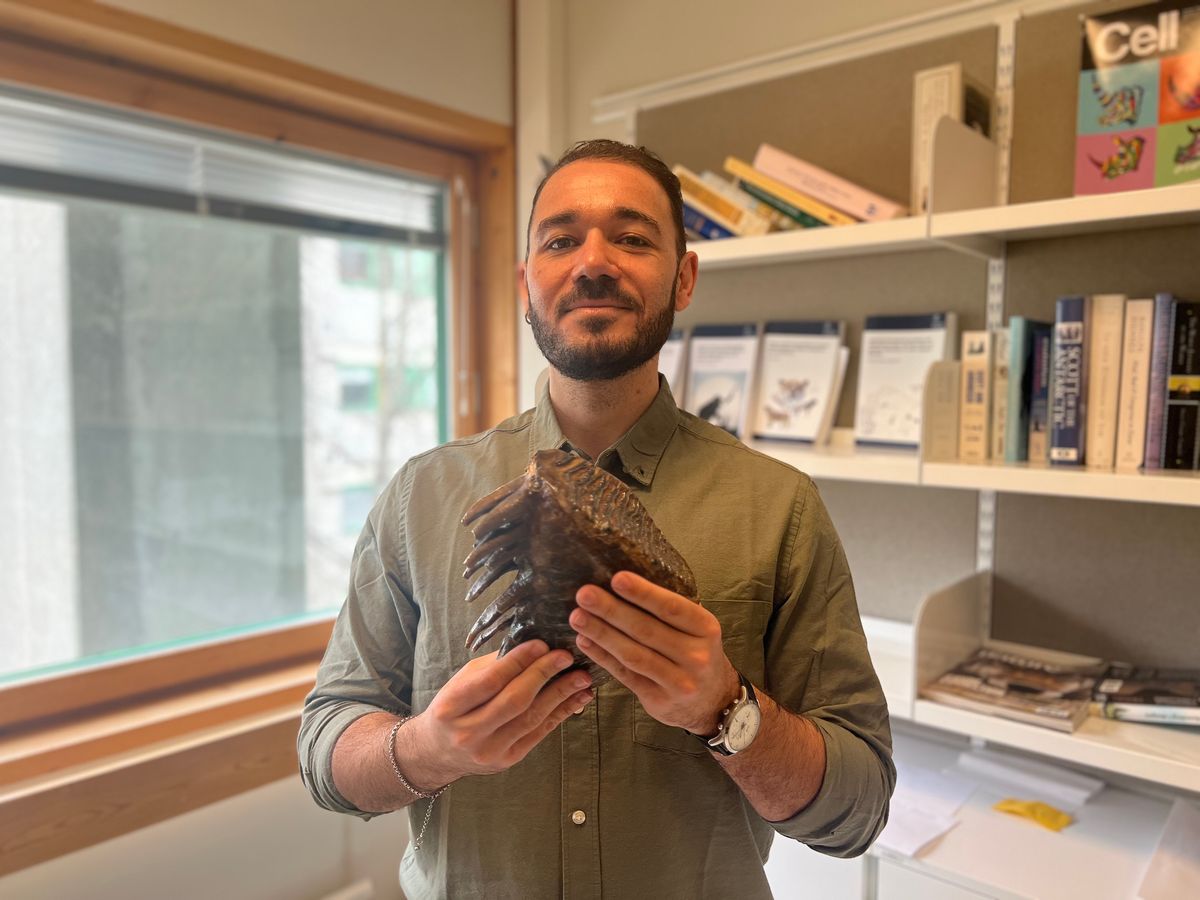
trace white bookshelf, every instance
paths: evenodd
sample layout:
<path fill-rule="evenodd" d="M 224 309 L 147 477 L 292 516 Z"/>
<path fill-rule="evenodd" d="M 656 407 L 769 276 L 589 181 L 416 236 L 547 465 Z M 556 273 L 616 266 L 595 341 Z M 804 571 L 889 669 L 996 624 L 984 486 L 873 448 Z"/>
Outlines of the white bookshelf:
<path fill-rule="evenodd" d="M 928 247 L 927 222 L 924 217 L 911 217 L 882 222 L 803 229 L 757 236 L 691 242 L 689 248 L 698 254 L 701 271 L 850 256 L 909 251 Z"/>
<path fill-rule="evenodd" d="M 1200 506 L 1200 473 L 1167 471 L 1151 473 L 1118 473 L 1021 463 L 1010 464 L 1000 463 L 981 465 L 923 462 L 920 467 L 919 483 L 928 486 L 1090 499 L 1190 506 Z"/>
<path fill-rule="evenodd" d="M 912 720 L 918 724 L 992 742 L 1177 789 L 1200 792 L 1200 729 L 1114 721 L 1090 716 L 1073 734 L 953 707 L 917 697 L 912 704 Z M 927 597 L 918 609 L 913 632 L 913 672 L 915 693 L 984 644 L 1051 661 L 1072 662 L 1083 658 L 1037 648 L 988 640 L 986 612 L 990 597 L 990 573 L 980 572 Z"/>
<path fill-rule="evenodd" d="M 785 441 L 762 439 L 749 439 L 745 442 L 753 449 L 791 465 L 818 481 L 824 479 L 909 485 L 917 485 L 919 481 L 919 462 L 917 450 L 855 447 L 852 428 L 834 428 L 829 443 L 817 446 Z"/>
<path fill-rule="evenodd" d="M 1200 223 L 1200 181 L 1155 189 L 936 213 L 882 222 L 799 230 L 758 236 L 692 242 L 704 271 L 840 257 L 933 249 L 942 246 L 989 247 L 1001 255 L 1005 242 L 1163 226 Z"/>

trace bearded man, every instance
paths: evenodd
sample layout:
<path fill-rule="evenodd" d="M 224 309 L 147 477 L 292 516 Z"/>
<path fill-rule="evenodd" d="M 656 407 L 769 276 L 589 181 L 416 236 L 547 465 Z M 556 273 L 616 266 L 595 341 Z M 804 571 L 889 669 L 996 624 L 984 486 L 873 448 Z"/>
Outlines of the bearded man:
<path fill-rule="evenodd" d="M 544 178 L 534 198 L 520 280 L 527 321 L 551 369 L 536 406 L 483 434 L 446 444 L 407 462 L 374 506 L 355 551 L 350 589 L 305 711 L 298 746 L 303 780 L 322 807 L 364 818 L 409 806 L 415 834 L 400 864 L 401 884 L 408 898 L 770 898 L 763 867 L 775 833 L 837 857 L 862 854 L 884 824 L 895 778 L 886 705 L 866 648 L 845 554 L 818 493 L 807 475 L 744 446 L 725 432 L 678 409 L 656 364 L 676 314 L 691 304 L 698 258 L 686 249 L 679 182 L 649 151 L 610 141 L 589 141 L 572 147 Z M 625 571 L 608 584 L 582 586 L 571 620 L 580 650 L 614 677 L 595 690 L 583 671 L 569 671 L 571 655 L 534 639 L 505 654 L 468 658 L 463 644 L 473 619 L 461 570 L 471 537 L 457 520 L 476 498 L 521 474 L 534 451 L 556 448 L 577 453 L 624 481 L 693 570 L 700 604 Z"/>

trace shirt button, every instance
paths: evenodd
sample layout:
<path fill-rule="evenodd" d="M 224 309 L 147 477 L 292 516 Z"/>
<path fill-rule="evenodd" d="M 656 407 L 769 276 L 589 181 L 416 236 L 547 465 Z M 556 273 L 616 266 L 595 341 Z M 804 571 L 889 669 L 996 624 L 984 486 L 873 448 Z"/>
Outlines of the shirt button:
<path fill-rule="evenodd" d="M 571 815 L 571 821 L 578 826 L 582 826 L 586 821 L 586 815 L 584 811 L 580 810 L 575 810 Z"/>

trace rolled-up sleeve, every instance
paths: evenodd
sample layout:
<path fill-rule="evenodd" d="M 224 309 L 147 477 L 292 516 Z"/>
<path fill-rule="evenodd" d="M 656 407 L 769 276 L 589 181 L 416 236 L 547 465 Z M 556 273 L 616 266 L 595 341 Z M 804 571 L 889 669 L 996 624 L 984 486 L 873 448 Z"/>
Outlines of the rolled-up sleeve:
<path fill-rule="evenodd" d="M 315 686 L 305 700 L 297 745 L 302 780 L 317 804 L 327 809 L 368 819 L 372 816 L 355 808 L 335 789 L 332 773 L 333 748 L 349 724 L 367 714 L 384 711 L 404 716 L 411 710 L 413 658 L 419 613 L 413 598 L 405 541 L 405 520 L 412 473 L 406 468 L 400 471 L 372 509 L 354 550 L 348 594 L 334 625 L 330 641 L 318 671 Z"/>
<path fill-rule="evenodd" d="M 826 765 L 823 786 L 811 803 L 791 819 L 770 824 L 780 834 L 800 841 L 830 856 L 851 857 L 864 853 L 886 822 L 896 776 L 891 754 L 892 742 L 886 702 L 867 649 L 849 568 L 842 545 L 815 486 L 805 477 L 798 491 L 790 539 L 791 549 L 783 554 L 780 584 L 784 590 L 767 634 L 767 693 L 786 708 L 814 721 L 825 741 Z M 795 673 L 807 670 L 807 678 L 795 678 Z"/>

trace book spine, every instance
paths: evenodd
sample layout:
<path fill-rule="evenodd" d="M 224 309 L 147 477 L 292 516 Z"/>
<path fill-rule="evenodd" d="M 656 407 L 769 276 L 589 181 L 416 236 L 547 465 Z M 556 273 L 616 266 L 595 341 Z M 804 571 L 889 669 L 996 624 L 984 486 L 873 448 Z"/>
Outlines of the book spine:
<path fill-rule="evenodd" d="M 1009 394 L 1011 331 L 1007 328 L 999 328 L 994 333 L 993 344 L 991 428 L 991 447 L 989 458 L 995 460 L 1003 460 L 1005 455 L 1007 419 L 1007 409 Z"/>
<path fill-rule="evenodd" d="M 1084 296 L 1060 297 L 1056 302 L 1056 317 L 1054 333 L 1051 393 L 1050 461 L 1052 465 L 1075 466 L 1084 465 L 1086 451 L 1087 353 L 1088 298 Z"/>
<path fill-rule="evenodd" d="M 1174 303 L 1173 295 L 1159 292 L 1155 298 L 1148 392 L 1144 460 L 1144 469 L 1157 470 L 1163 467 L 1163 442 L 1167 388 L 1167 378 L 1169 370 L 1171 345 L 1171 320 Z"/>
<path fill-rule="evenodd" d="M 1123 721 L 1161 724 L 1200 725 L 1200 707 L 1170 706 L 1116 702 L 1098 704 L 1104 718 Z"/>
<path fill-rule="evenodd" d="M 826 223 L 812 216 L 800 209 L 772 195 L 758 186 L 743 179 L 738 179 L 738 187 L 752 197 L 773 208 L 779 214 L 787 217 L 801 228 L 827 227 Z"/>
<path fill-rule="evenodd" d="M 1125 299 L 1124 295 L 1109 294 L 1092 296 L 1087 338 L 1087 361 L 1088 381 L 1086 428 L 1087 466 L 1092 469 L 1110 470 L 1114 467 L 1117 424 L 1117 405 L 1120 379 L 1121 355 Z"/>
<path fill-rule="evenodd" d="M 991 333 L 986 331 L 965 331 L 962 335 L 962 364 L 959 429 L 959 459 L 966 464 L 987 462 L 989 446 L 989 371 L 991 367 Z"/>
<path fill-rule="evenodd" d="M 763 173 L 804 194 L 862 221 L 882 221 L 906 215 L 905 207 L 768 144 L 761 144 L 754 158 L 752 166 Z"/>
<path fill-rule="evenodd" d="M 705 239 L 714 239 L 734 237 L 734 233 L 726 227 L 714 221 L 696 208 L 685 202 L 683 206 L 683 217 L 684 227 Z"/>
<path fill-rule="evenodd" d="M 734 157 L 727 157 L 724 166 L 728 173 L 742 180 L 753 184 L 776 197 L 829 225 L 845 225 L 856 224 L 859 220 L 761 172 L 745 162 Z"/>
<path fill-rule="evenodd" d="M 932 172 L 932 154 L 934 133 L 937 121 L 945 115 L 959 122 L 962 117 L 962 79 L 961 64 L 954 63 L 920 71 L 914 74 L 913 88 L 912 158 L 910 206 L 916 215 L 929 212 L 929 191 Z"/>
<path fill-rule="evenodd" d="M 778 231 L 794 230 L 801 227 L 797 221 L 787 216 L 758 199 L 723 177 L 710 171 L 706 171 L 700 174 L 701 181 L 710 188 L 734 203 L 768 221 L 769 230 Z"/>
<path fill-rule="evenodd" d="M 1122 349 L 1121 382 L 1119 394 L 1115 469 L 1120 472 L 1135 472 L 1141 468 L 1144 458 L 1148 400 L 1148 384 L 1154 313 L 1154 300 L 1129 300 L 1126 307 Z"/>
<path fill-rule="evenodd" d="M 921 453 L 925 462 L 956 462 L 959 456 L 959 417 L 962 363 L 955 360 L 943 360 L 932 363 L 927 370 L 923 398 Z"/>
<path fill-rule="evenodd" d="M 1172 344 L 1170 373 L 1168 377 L 1164 435 L 1163 467 L 1167 469 L 1195 470 L 1200 468 L 1200 369 L 1200 304 L 1176 301 L 1172 321 Z"/>
<path fill-rule="evenodd" d="M 769 229 L 769 222 L 733 202 L 708 186 L 698 176 L 682 165 L 677 165 L 671 169 L 679 180 L 686 201 L 713 220 L 721 223 L 729 230 L 739 235 L 754 235 L 765 234 Z"/>
<path fill-rule="evenodd" d="M 1021 316 L 1010 317 L 1009 334 L 1008 396 L 1006 400 L 1003 460 L 1008 463 L 1024 461 L 1027 457 L 1027 449 L 1029 422 L 1030 387 L 1032 371 L 1031 359 L 1032 335 L 1028 320 Z"/>
<path fill-rule="evenodd" d="M 1045 464 L 1049 457 L 1050 401 L 1050 385 L 1053 373 L 1052 358 L 1053 352 L 1052 327 L 1033 329 L 1031 354 L 1030 409 L 1026 458 L 1031 462 Z"/>

